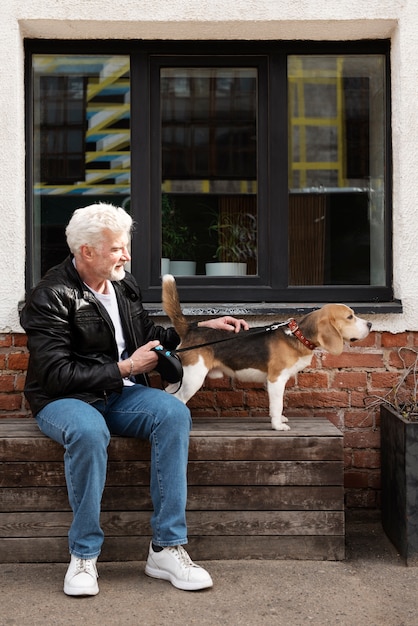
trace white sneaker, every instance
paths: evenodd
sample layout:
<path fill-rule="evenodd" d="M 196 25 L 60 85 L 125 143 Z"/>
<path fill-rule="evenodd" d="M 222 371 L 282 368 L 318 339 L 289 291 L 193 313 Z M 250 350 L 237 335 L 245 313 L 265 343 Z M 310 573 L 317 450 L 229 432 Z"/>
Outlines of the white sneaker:
<path fill-rule="evenodd" d="M 177 588 L 192 591 L 212 587 L 213 583 L 212 579 L 207 571 L 193 562 L 186 551 L 181 545 L 166 547 L 155 553 L 150 543 L 149 554 L 145 569 L 145 573 L 151 577 L 170 581 Z"/>
<path fill-rule="evenodd" d="M 71 559 L 64 581 L 64 593 L 71 596 L 91 596 L 99 594 L 99 589 L 97 581 L 98 575 L 96 565 L 97 557 L 90 559 L 83 559 L 71 554 Z"/>

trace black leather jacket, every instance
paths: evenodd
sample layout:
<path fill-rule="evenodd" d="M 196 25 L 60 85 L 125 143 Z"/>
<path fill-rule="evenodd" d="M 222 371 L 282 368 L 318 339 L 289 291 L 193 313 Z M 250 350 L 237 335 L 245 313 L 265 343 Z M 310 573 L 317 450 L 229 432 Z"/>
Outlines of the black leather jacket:
<path fill-rule="evenodd" d="M 123 382 L 117 365 L 118 353 L 113 324 L 106 310 L 82 281 L 69 256 L 65 261 L 50 270 L 33 290 L 21 313 L 21 324 L 27 334 L 30 355 L 25 388 L 25 394 L 34 415 L 47 404 L 55 399 L 72 397 L 91 402 L 104 398 L 112 392 L 122 392 Z M 151 340 L 158 339 L 168 349 L 174 349 L 180 340 L 174 329 L 155 325 L 143 308 L 140 290 L 132 275 L 128 274 L 122 281 L 114 283 L 128 355 L 132 354 L 136 348 Z M 138 376 L 136 381 L 145 383 L 145 376 Z"/>

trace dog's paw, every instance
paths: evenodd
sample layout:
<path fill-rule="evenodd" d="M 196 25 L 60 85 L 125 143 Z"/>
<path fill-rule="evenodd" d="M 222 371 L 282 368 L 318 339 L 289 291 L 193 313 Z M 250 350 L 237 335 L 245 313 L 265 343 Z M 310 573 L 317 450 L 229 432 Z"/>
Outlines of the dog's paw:
<path fill-rule="evenodd" d="M 282 415 L 281 417 L 281 421 L 284 422 L 288 422 L 288 418 L 286 416 Z"/>
<path fill-rule="evenodd" d="M 272 418 L 271 422 L 272 428 L 273 429 L 279 431 L 285 431 L 290 430 L 290 428 L 287 424 L 283 422 L 283 416 L 280 418 Z M 287 422 L 287 418 L 284 418 L 286 420 Z"/>

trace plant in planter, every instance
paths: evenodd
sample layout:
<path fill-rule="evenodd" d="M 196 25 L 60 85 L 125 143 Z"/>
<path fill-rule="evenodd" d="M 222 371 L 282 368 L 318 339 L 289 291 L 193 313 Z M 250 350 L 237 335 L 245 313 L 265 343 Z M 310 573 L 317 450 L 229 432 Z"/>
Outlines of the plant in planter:
<path fill-rule="evenodd" d="M 183 222 L 174 204 L 170 200 L 167 194 L 162 194 L 162 202 L 161 206 L 162 216 L 162 256 L 166 259 L 170 259 L 170 270 L 173 274 L 178 275 L 182 273 L 181 267 L 177 264 L 187 262 L 192 265 L 194 269 L 189 270 L 188 273 L 195 273 L 196 264 L 194 258 L 197 242 L 196 234 L 190 232 L 187 226 Z"/>
<path fill-rule="evenodd" d="M 381 427 L 381 473 L 382 495 L 382 524 L 385 532 L 397 549 L 407 565 L 418 565 L 418 406 L 417 399 L 418 377 L 418 351 L 412 348 L 400 348 L 399 354 L 404 366 L 403 370 L 396 384 L 384 397 L 373 396 L 373 400 L 368 407 L 380 405 Z"/>
<path fill-rule="evenodd" d="M 229 273 L 238 274 L 245 274 L 247 262 L 257 257 L 257 224 L 256 217 L 249 213 L 245 213 L 235 212 L 231 214 L 219 212 L 215 221 L 209 226 L 209 232 L 217 232 L 218 244 L 214 257 L 217 258 L 218 262 L 227 264 Z M 206 263 L 206 273 L 216 274 L 216 263 Z"/>

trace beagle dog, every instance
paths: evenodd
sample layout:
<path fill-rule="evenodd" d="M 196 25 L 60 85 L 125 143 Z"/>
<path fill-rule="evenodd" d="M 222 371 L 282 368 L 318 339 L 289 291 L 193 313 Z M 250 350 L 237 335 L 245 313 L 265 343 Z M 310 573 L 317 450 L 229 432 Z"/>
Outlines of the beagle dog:
<path fill-rule="evenodd" d="M 314 349 L 320 348 L 334 355 L 342 354 L 344 341 L 354 341 L 366 338 L 371 330 L 371 323 L 356 316 L 351 308 L 343 304 L 327 304 L 318 310 L 308 313 L 297 323 L 293 319 L 283 324 L 274 325 L 273 329 L 267 332 L 256 332 L 252 329 L 233 334 L 226 330 L 216 330 L 189 323 L 182 312 L 174 277 L 168 274 L 163 277 L 162 292 L 163 307 L 181 339 L 179 350 L 192 346 L 201 346 L 182 353 L 181 358 L 184 372 L 182 386 L 176 391 L 178 385 L 172 384 L 165 388 L 185 403 L 201 388 L 207 375 L 211 378 L 219 378 L 225 374 L 243 381 L 267 382 L 267 387 L 272 428 L 276 430 L 289 430 L 287 419 L 283 414 L 283 397 L 286 383 L 290 378 L 310 364 Z M 223 341 L 230 336 L 231 340 Z"/>

